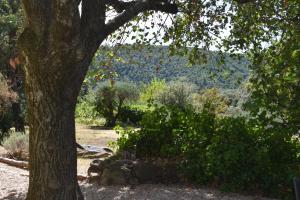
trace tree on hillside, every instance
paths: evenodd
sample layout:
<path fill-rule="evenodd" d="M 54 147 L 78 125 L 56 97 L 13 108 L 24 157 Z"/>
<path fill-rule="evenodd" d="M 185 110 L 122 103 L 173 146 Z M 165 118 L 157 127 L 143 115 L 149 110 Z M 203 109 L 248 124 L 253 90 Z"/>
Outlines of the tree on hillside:
<path fill-rule="evenodd" d="M 62 200 L 83 199 L 76 180 L 76 150 L 74 113 L 77 97 L 89 65 L 93 56 L 102 42 L 124 25 L 130 25 L 135 30 L 139 30 L 139 24 L 129 23 L 136 19 L 145 19 L 156 10 L 166 13 L 177 14 L 173 19 L 174 23 L 170 26 L 165 25 L 164 20 L 155 20 L 163 28 L 156 31 L 165 30 L 164 41 L 172 41 L 171 50 L 176 51 L 175 47 L 186 46 L 194 46 L 193 50 L 186 50 L 178 53 L 188 53 L 192 63 L 200 57 L 206 58 L 205 52 L 198 48 L 207 49 L 215 45 L 213 41 L 219 42 L 218 38 L 229 23 L 233 23 L 238 29 L 233 29 L 233 35 L 237 39 L 235 44 L 242 47 L 245 42 L 239 30 L 245 31 L 243 27 L 238 27 L 239 16 L 248 15 L 247 11 L 238 12 L 245 2 L 250 3 L 256 16 L 254 24 L 261 26 L 258 32 L 250 32 L 257 29 L 250 29 L 248 34 L 254 36 L 248 40 L 258 42 L 262 37 L 253 37 L 263 32 L 270 35 L 269 40 L 273 33 L 263 27 L 274 24 L 267 23 L 269 19 L 278 19 L 277 14 L 287 14 L 283 11 L 295 5 L 297 1 L 287 1 L 287 5 L 278 0 L 257 1 L 253 0 L 218 0 L 208 1 L 204 0 L 188 1 L 176 0 L 172 1 L 164 0 L 134 0 L 130 1 L 112 0 L 54 0 L 50 1 L 30 0 L 22 0 L 26 19 L 24 30 L 19 39 L 20 46 L 25 64 L 26 94 L 28 106 L 28 120 L 30 127 L 30 169 L 29 188 L 27 199 L 32 200 L 57 199 Z M 107 16 L 113 9 L 114 15 Z M 81 3 L 81 15 L 78 7 Z M 280 23 L 287 23 L 284 18 Z M 146 30 L 154 27 L 145 26 Z M 266 15 L 261 14 L 268 10 Z M 260 16 L 266 17 L 261 20 Z"/>

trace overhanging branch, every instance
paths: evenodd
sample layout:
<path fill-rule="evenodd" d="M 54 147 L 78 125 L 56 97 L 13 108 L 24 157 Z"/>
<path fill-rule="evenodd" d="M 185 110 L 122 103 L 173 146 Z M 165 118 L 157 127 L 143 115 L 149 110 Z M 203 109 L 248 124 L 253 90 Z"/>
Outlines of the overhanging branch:
<path fill-rule="evenodd" d="M 108 0 L 106 1 L 110 3 L 109 5 L 113 6 L 116 10 L 118 12 L 123 12 L 116 17 L 108 22 L 105 27 L 105 35 L 108 35 L 112 33 L 120 27 L 122 26 L 131 20 L 135 17 L 140 13 L 147 11 L 153 10 L 154 11 L 158 11 L 167 13 L 174 14 L 178 13 L 178 6 L 175 4 L 171 3 L 166 0 L 141 0 L 137 1 L 125 2 L 117 0 Z"/>

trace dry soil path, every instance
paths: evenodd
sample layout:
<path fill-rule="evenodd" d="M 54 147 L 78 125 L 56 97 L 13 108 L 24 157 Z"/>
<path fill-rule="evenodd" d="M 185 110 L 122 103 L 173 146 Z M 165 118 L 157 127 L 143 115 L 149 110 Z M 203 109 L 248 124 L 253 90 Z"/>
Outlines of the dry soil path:
<path fill-rule="evenodd" d="M 133 189 L 128 188 L 130 187 L 115 186 L 103 187 L 93 184 L 89 184 L 82 182 L 81 185 L 82 190 L 87 200 L 268 200 L 265 198 L 254 197 L 248 196 L 242 196 L 235 194 L 223 194 L 219 191 L 207 189 L 196 189 L 187 187 L 179 186 L 151 185 L 140 185 Z M 28 187 L 28 171 L 9 166 L 0 162 L 0 200 L 21 200 L 25 199 L 25 195 Z"/>

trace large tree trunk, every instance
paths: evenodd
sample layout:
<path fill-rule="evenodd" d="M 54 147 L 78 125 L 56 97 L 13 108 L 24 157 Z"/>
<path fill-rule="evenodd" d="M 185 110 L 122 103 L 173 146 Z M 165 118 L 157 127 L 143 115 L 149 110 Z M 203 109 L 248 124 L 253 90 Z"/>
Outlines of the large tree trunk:
<path fill-rule="evenodd" d="M 25 81 L 25 90 L 28 109 L 28 123 L 30 128 L 29 147 L 29 169 L 30 173 L 27 200 L 76 200 L 83 199 L 76 177 L 77 173 L 77 166 L 74 113 L 78 95 L 90 62 L 101 41 L 92 39 L 87 42 L 82 38 L 89 36 L 81 28 L 81 21 L 78 10 L 78 6 L 73 0 L 67 1 L 55 1 L 23 0 L 23 7 L 26 13 L 27 25 L 19 38 L 19 42 L 25 63 L 24 67 Z"/>
<path fill-rule="evenodd" d="M 77 173 L 77 163 L 75 133 L 75 125 L 74 114 L 78 95 L 90 62 L 101 41 L 90 41 L 93 43 L 83 52 L 75 33 L 72 40 L 67 40 L 64 36 L 48 44 L 53 38 L 48 39 L 37 49 L 34 43 L 37 39 L 33 37 L 35 33 L 28 27 L 23 33 L 19 39 L 23 47 L 26 63 L 24 67 L 25 77 L 25 90 L 28 109 L 28 123 L 30 128 L 29 147 L 29 167 L 30 173 L 27 200 L 76 200 L 83 199 L 76 177 Z M 42 45 L 48 46 L 47 48 Z"/>
<path fill-rule="evenodd" d="M 60 80 L 56 73 L 45 73 L 41 74 L 39 70 L 34 73 L 27 74 L 26 79 L 26 93 L 29 112 L 30 142 L 29 149 L 30 156 L 29 161 L 30 176 L 29 181 L 29 189 L 27 197 L 28 200 L 72 200 L 83 199 L 77 181 L 77 164 L 74 115 L 77 96 L 81 84 L 69 84 L 68 78 L 62 78 L 66 81 Z M 31 70 L 38 69 L 31 62 L 27 67 Z M 84 74 L 77 78 L 81 80 Z M 56 61 L 54 58 L 51 63 Z"/>

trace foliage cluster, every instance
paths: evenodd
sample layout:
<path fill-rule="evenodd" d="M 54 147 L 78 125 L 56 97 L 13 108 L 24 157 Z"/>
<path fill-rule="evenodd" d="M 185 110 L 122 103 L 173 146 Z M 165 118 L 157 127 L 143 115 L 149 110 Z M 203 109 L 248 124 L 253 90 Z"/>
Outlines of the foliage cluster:
<path fill-rule="evenodd" d="M 300 145 L 299 140 L 285 133 L 278 129 L 264 127 L 259 121 L 253 120 L 248 120 L 243 117 L 217 117 L 211 104 L 207 102 L 200 113 L 196 113 L 190 109 L 179 109 L 176 107 L 158 106 L 153 110 L 145 114 L 142 121 L 140 130 L 119 130 L 120 137 L 117 143 L 120 151 L 126 150 L 135 153 L 138 158 L 164 158 L 177 160 L 184 175 L 191 181 L 202 184 L 209 184 L 218 185 L 225 190 L 234 191 L 243 191 L 260 192 L 268 196 L 286 197 L 293 194 L 292 187 L 292 180 L 293 176 L 299 175 L 300 169 Z"/>
<path fill-rule="evenodd" d="M 285 37 L 280 41 L 273 44 L 258 55 L 257 55 L 254 63 L 252 67 L 255 71 L 250 79 L 252 92 L 251 98 L 247 105 L 252 114 L 258 118 L 263 123 L 267 126 L 285 127 L 285 132 L 290 134 L 299 131 L 300 123 L 300 53 L 300 29 L 298 28 Z"/>
<path fill-rule="evenodd" d="M 153 100 L 158 99 L 161 93 L 164 92 L 167 87 L 166 81 L 155 78 L 148 84 L 145 84 L 142 89 L 140 95 L 140 100 L 143 102 L 148 102 Z"/>
<path fill-rule="evenodd" d="M 104 120 L 99 119 L 97 115 L 98 115 L 95 109 L 95 102 L 96 96 L 94 92 L 88 92 L 88 93 L 79 97 L 75 113 L 76 121 L 79 123 L 94 125 L 102 125 L 103 121 Z"/>

